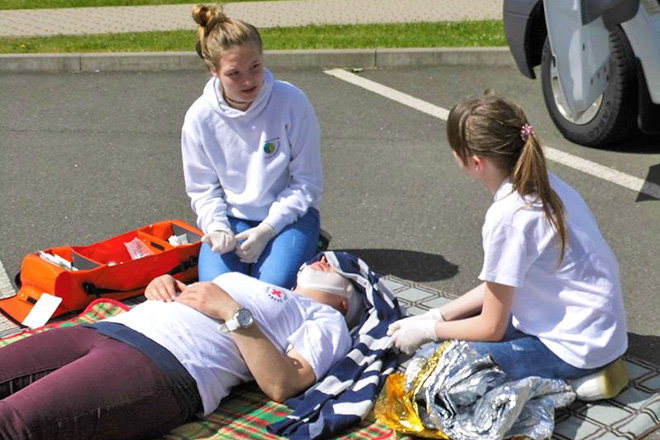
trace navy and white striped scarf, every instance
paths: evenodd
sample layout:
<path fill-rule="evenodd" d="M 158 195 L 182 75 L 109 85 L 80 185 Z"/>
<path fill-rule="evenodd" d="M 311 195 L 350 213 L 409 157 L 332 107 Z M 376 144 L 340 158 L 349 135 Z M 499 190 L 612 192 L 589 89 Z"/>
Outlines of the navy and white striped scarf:
<path fill-rule="evenodd" d="M 303 394 L 286 401 L 286 405 L 294 411 L 286 419 L 270 424 L 267 428 L 271 433 L 287 437 L 293 440 L 314 440 L 328 438 L 360 422 L 370 411 L 387 375 L 393 372 L 397 365 L 397 357 L 390 337 L 386 334 L 389 324 L 403 317 L 406 313 L 399 305 L 394 295 L 364 261 L 353 255 L 343 252 L 327 252 L 316 255 L 311 261 L 318 261 L 324 254 L 331 265 L 342 275 L 352 281 L 356 293 L 361 295 L 365 308 L 360 319 L 360 324 L 351 331 L 352 346 L 346 357 L 332 366 L 326 376 Z"/>

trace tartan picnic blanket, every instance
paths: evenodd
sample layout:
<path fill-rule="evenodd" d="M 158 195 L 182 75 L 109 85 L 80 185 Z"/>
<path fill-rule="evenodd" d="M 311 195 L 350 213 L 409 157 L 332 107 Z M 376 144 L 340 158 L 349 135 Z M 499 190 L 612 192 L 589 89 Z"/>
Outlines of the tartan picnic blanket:
<path fill-rule="evenodd" d="M 658 438 L 656 433 L 648 435 L 660 428 L 660 367 L 635 357 L 623 356 L 632 382 L 617 398 L 599 402 L 574 402 L 571 406 L 558 410 L 555 416 L 555 430 L 551 440 L 640 440 L 646 438 Z M 157 440 L 196 440 L 241 439 L 278 440 L 283 438 L 269 433 L 265 428 L 268 424 L 286 417 L 291 412 L 285 406 L 268 400 L 253 383 L 236 387 L 230 398 L 225 399 L 218 410 L 205 418 L 181 426 Z M 413 282 L 388 275 L 387 282 L 400 300 L 410 309 L 416 310 L 423 306 L 424 310 L 439 302 L 449 302 L 454 296 Z M 35 333 L 60 326 L 96 321 L 127 310 L 128 306 L 112 300 L 96 300 L 79 316 L 54 324 L 49 324 L 37 330 L 27 331 L 0 340 L 0 347 Z M 394 433 L 384 425 L 374 421 L 371 413 L 360 425 L 344 432 L 335 439 L 408 440 L 412 438 Z"/>
<path fill-rule="evenodd" d="M 282 438 L 267 431 L 266 426 L 287 417 L 291 412 L 285 405 L 269 400 L 259 389 L 255 383 L 247 383 L 235 388 L 214 413 L 181 426 L 157 440 L 231 440 L 242 439 L 277 440 Z M 1 340 L 0 347 L 4 346 L 35 334 L 55 328 L 95 322 L 125 312 L 130 308 L 121 302 L 105 299 L 94 300 L 80 315 L 64 321 L 49 324 L 34 330 L 28 330 Z M 359 439 L 382 440 L 395 437 L 393 431 L 384 425 L 375 421 L 373 417 L 368 417 L 358 425 L 344 432 L 336 438 L 342 440 Z"/>

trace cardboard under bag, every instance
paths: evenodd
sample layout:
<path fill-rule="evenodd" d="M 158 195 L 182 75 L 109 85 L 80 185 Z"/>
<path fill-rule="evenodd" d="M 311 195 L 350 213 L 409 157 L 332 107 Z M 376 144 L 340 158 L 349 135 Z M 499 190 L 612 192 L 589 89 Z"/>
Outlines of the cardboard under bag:
<path fill-rule="evenodd" d="M 185 283 L 197 280 L 197 262 L 203 233 L 198 229 L 178 220 L 170 220 L 152 224 L 88 246 L 64 246 L 36 252 L 25 257 L 22 263 L 20 275 L 20 289 L 15 296 L 0 300 L 0 309 L 18 322 L 23 322 L 44 292 L 63 299 L 52 316 L 83 309 L 92 301 L 101 297 L 119 300 L 142 294 L 150 281 L 163 274 L 169 274 Z"/>

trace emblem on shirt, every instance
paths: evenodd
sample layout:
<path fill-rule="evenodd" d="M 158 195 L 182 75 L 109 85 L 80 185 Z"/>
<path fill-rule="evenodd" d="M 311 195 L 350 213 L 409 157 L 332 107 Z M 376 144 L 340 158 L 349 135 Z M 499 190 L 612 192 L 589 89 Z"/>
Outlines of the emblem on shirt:
<path fill-rule="evenodd" d="M 274 301 L 279 303 L 283 303 L 287 299 L 287 295 L 285 291 L 279 288 L 273 287 L 269 287 L 267 293 L 270 299 Z"/>
<path fill-rule="evenodd" d="M 265 157 L 269 158 L 273 156 L 278 151 L 279 145 L 279 138 L 275 138 L 265 142 L 262 147 Z"/>

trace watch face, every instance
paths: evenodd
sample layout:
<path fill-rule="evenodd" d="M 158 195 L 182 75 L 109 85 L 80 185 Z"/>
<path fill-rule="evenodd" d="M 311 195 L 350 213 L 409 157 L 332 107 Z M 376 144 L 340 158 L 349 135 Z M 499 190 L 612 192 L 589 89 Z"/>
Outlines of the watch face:
<path fill-rule="evenodd" d="M 249 310 L 245 308 L 242 308 L 237 311 L 236 318 L 240 327 L 246 328 L 247 327 L 251 326 L 253 323 L 253 318 L 252 314 Z"/>

